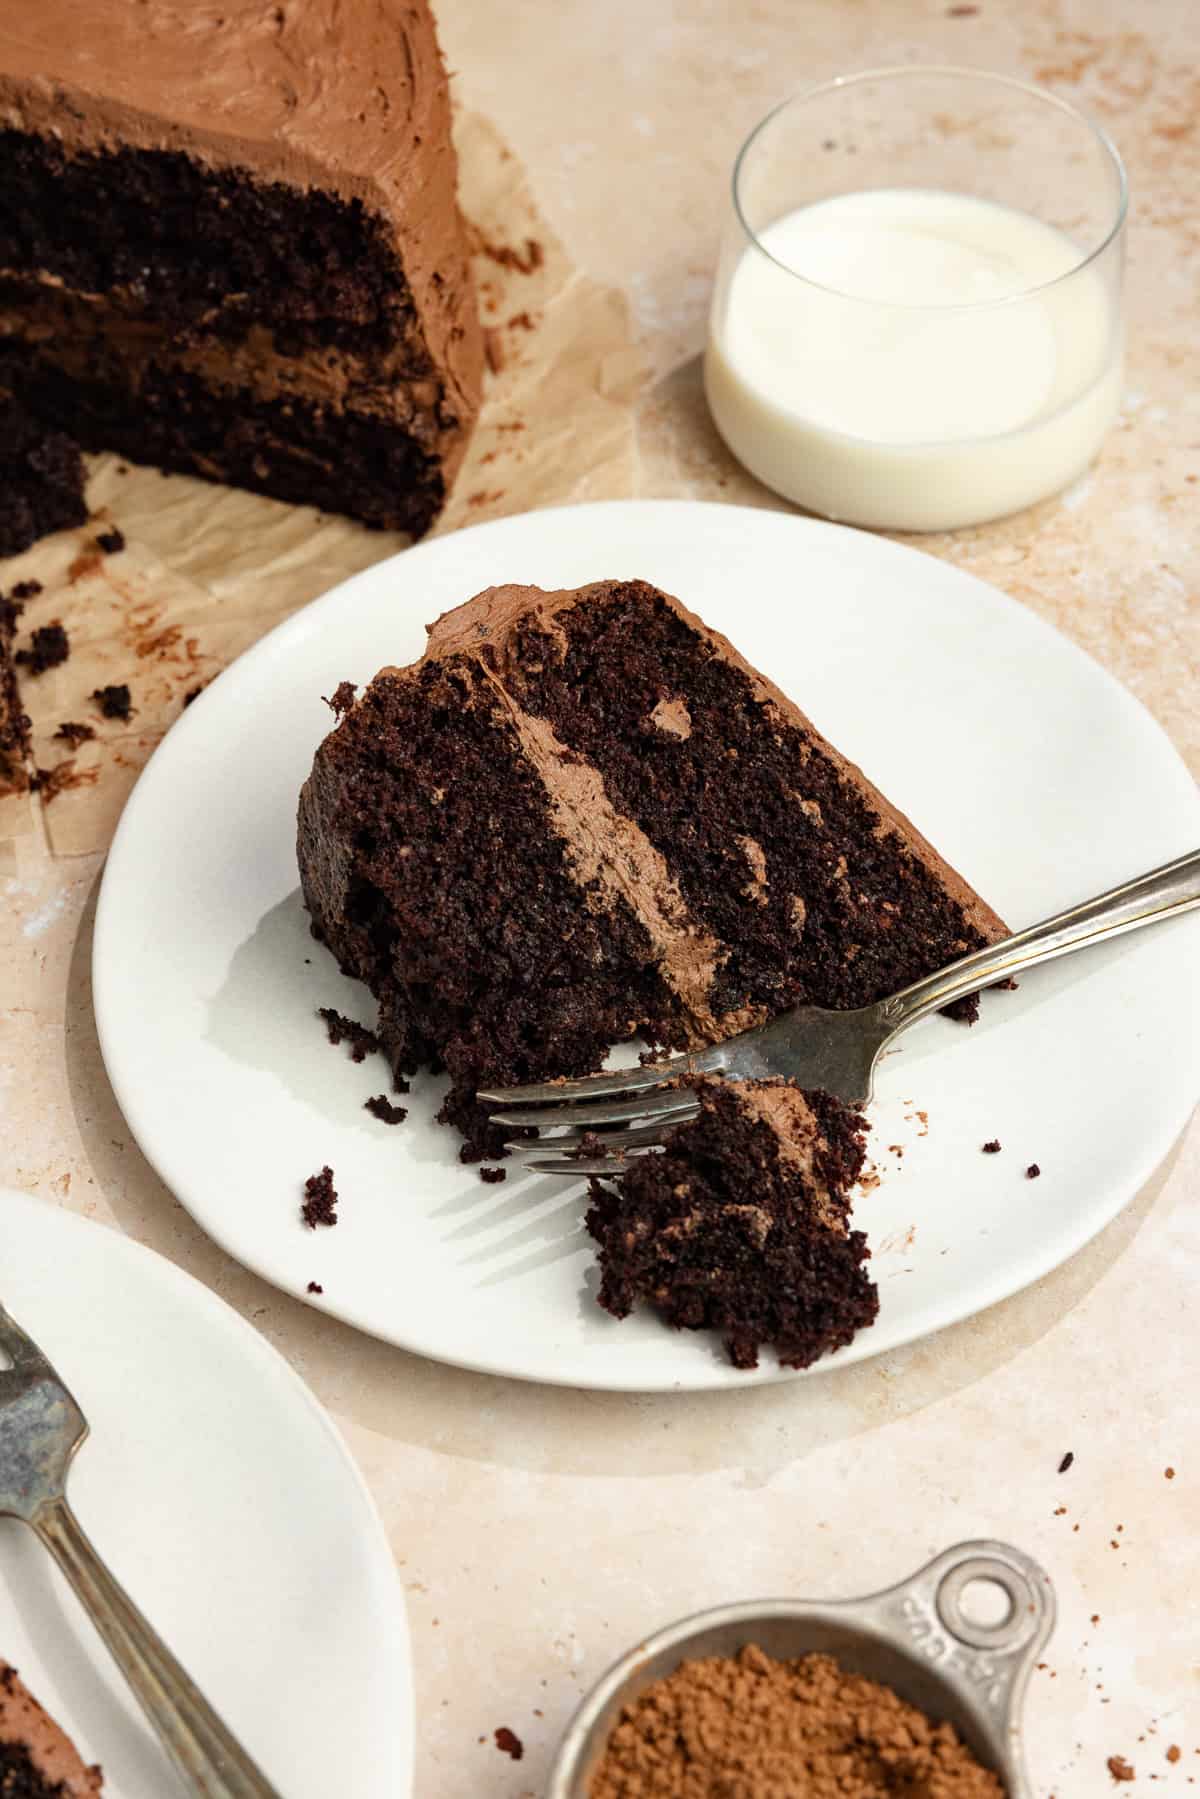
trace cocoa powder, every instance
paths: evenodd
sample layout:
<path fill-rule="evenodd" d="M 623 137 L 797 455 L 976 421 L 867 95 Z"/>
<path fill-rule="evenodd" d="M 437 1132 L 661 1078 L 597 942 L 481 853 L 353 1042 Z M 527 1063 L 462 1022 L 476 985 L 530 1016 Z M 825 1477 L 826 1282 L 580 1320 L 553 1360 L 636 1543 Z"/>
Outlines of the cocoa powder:
<path fill-rule="evenodd" d="M 735 1656 L 687 1660 L 672 1674 L 650 1686 L 622 1711 L 589 1787 L 589 1799 L 801 1799 L 1006 1799 L 1003 1783 L 976 1760 L 949 1724 L 934 1722 L 888 1688 L 844 1671 L 832 1658 L 814 1653 L 794 1661 L 777 1661 L 752 1644 Z"/>

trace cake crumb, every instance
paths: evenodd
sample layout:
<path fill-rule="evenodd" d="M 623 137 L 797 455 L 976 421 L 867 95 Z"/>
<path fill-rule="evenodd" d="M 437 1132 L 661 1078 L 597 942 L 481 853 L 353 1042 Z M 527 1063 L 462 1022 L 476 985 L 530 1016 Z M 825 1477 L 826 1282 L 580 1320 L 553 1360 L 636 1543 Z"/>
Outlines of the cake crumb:
<path fill-rule="evenodd" d="M 1063 1456 L 1058 1467 L 1058 1473 L 1062 1474 L 1068 1471 L 1073 1464 L 1075 1457 L 1073 1451 L 1068 1451 Z"/>
<path fill-rule="evenodd" d="M 1132 1782 L 1135 1778 L 1135 1769 L 1125 1758 L 1119 1755 L 1109 1756 L 1107 1766 L 1114 1782 Z"/>
<path fill-rule="evenodd" d="M 1040 1166 L 1036 1163 L 1031 1163 L 1026 1170 L 1026 1178 L 1031 1180 L 1039 1178 L 1041 1173 Z"/>
<path fill-rule="evenodd" d="M 408 1116 L 407 1108 L 394 1105 L 384 1095 L 380 1094 L 367 1099 L 364 1104 L 364 1108 L 382 1122 L 391 1125 L 402 1123 Z"/>
<path fill-rule="evenodd" d="M 489 1184 L 496 1184 L 506 1179 L 507 1171 L 504 1167 L 480 1167 L 479 1172 L 479 1177 L 482 1182 Z"/>
<path fill-rule="evenodd" d="M 21 602 L 34 597 L 42 593 L 43 589 L 42 583 L 35 579 L 28 579 L 17 583 L 12 590 L 11 599 Z"/>
<path fill-rule="evenodd" d="M 31 648 L 17 651 L 12 660 L 18 665 L 27 667 L 31 675 L 36 676 L 67 661 L 70 653 L 70 642 L 66 631 L 60 622 L 56 621 L 44 626 L 35 628 L 32 633 Z"/>
<path fill-rule="evenodd" d="M 338 1196 L 333 1184 L 333 1170 L 326 1164 L 318 1173 L 311 1176 L 304 1183 L 305 1199 L 301 1209 L 304 1223 L 314 1230 L 318 1224 L 331 1227 L 337 1223 L 336 1203 Z"/>
<path fill-rule="evenodd" d="M 524 1753 L 524 1747 L 519 1737 L 509 1727 L 498 1727 L 494 1733 L 495 1742 L 498 1749 L 507 1754 L 515 1761 L 521 1760 Z"/>
<path fill-rule="evenodd" d="M 94 700 L 105 718 L 122 721 L 128 721 L 132 714 L 130 687 L 126 684 L 110 684 L 92 691 L 89 697 Z"/>
<path fill-rule="evenodd" d="M 319 1283 L 315 1281 L 309 1281 L 307 1285 L 306 1291 L 311 1294 L 319 1295 L 323 1294 L 323 1286 Z"/>
<path fill-rule="evenodd" d="M 95 539 L 96 546 L 105 554 L 117 554 L 126 547 L 126 540 L 119 528 L 114 525 L 97 535 Z"/>
<path fill-rule="evenodd" d="M 1168 1763 L 1175 1764 L 1181 1759 L 1182 1752 L 1180 1746 L 1176 1744 L 1171 1744 L 1165 1752 Z"/>
<path fill-rule="evenodd" d="M 1173 1466 L 1167 1466 L 1164 1471 L 1164 1478 L 1168 1480 L 1173 1480 L 1175 1477 L 1175 1470 Z"/>
<path fill-rule="evenodd" d="M 1001 1142 L 997 1139 L 992 1139 L 985 1142 L 982 1146 L 982 1152 L 986 1154 L 995 1154 L 1001 1152 Z"/>
<path fill-rule="evenodd" d="M 85 741 L 93 739 L 96 734 L 94 728 L 86 723 L 66 721 L 59 725 L 54 734 L 55 739 L 63 740 L 73 748 Z"/>
<path fill-rule="evenodd" d="M 357 684 L 344 679 L 337 686 L 331 696 L 322 696 L 324 702 L 335 714 L 339 719 L 353 707 L 357 691 Z"/>
<path fill-rule="evenodd" d="M 346 1040 L 351 1046 L 351 1060 L 360 1064 L 368 1053 L 379 1051 L 381 1046 L 375 1032 L 331 1008 L 318 1008 L 318 1015 L 326 1022 L 328 1041 L 336 1047 Z"/>

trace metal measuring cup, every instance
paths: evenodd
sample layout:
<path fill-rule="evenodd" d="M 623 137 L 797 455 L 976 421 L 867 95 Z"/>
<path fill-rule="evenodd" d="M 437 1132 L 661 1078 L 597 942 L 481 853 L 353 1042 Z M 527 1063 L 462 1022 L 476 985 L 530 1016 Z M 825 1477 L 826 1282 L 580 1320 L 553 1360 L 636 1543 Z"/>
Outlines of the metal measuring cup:
<path fill-rule="evenodd" d="M 684 1659 L 735 1655 L 750 1642 L 780 1661 L 816 1652 L 832 1655 L 845 1670 L 887 1685 L 934 1720 L 950 1722 L 980 1762 L 1001 1777 L 1009 1799 L 1032 1799 L 1021 1743 L 1021 1709 L 1028 1678 L 1054 1627 L 1055 1601 L 1049 1577 L 1030 1556 L 999 1541 L 965 1541 L 946 1551 L 898 1585 L 865 1597 L 842 1601 L 762 1601 L 731 1605 L 692 1615 L 659 1631 L 617 1662 L 581 1702 L 563 1739 L 544 1799 L 586 1799 L 593 1775 L 621 1711 L 649 1685 L 673 1672 Z M 963 1610 L 963 1591 L 974 1581 L 992 1582 L 1007 1596 L 1007 1612 L 995 1622 L 977 1623 Z"/>

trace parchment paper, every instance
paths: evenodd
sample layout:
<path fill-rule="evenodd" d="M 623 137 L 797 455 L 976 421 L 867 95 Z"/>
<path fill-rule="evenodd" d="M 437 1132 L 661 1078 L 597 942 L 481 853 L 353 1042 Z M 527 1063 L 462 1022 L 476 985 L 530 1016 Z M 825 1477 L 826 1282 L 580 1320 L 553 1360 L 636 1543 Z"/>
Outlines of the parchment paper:
<path fill-rule="evenodd" d="M 67 662 L 34 678 L 18 670 L 22 702 L 32 721 L 32 758 L 43 784 L 37 794 L 0 797 L 0 843 L 37 828 L 39 809 L 53 853 L 66 857 L 105 849 L 138 772 L 192 692 L 287 615 L 355 572 L 405 547 L 406 538 L 243 492 L 135 466 L 107 454 L 89 459 L 89 525 L 47 540 L 0 566 L 0 592 L 33 578 L 44 590 L 26 604 L 16 645 L 27 644 L 32 628 L 57 620 L 66 627 L 72 649 Z M 467 113 L 456 122 L 462 202 L 475 247 L 474 265 L 487 337 L 489 367 L 484 406 L 468 455 L 436 530 L 440 533 L 504 514 L 575 500 L 628 496 L 634 487 L 633 402 L 642 375 L 623 296 L 578 273 L 538 213 L 520 163 L 486 119 Z M 134 712 L 128 723 L 103 719 L 91 694 L 108 684 L 129 684 Z M 54 734 L 65 721 L 89 724 L 97 735 L 75 749 Z M 96 534 L 115 524 L 127 540 L 125 549 L 106 556 L 95 547 Z"/>

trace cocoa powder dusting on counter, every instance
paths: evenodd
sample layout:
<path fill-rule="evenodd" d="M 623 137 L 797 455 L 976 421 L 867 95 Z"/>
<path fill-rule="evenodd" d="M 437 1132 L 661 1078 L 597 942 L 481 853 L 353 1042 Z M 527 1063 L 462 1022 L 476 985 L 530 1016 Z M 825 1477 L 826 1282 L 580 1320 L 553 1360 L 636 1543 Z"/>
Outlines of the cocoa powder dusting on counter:
<path fill-rule="evenodd" d="M 831 1657 L 815 1654 L 792 1661 L 777 1661 L 750 1644 L 735 1657 L 715 1657 L 684 1662 L 672 1675 L 651 1685 L 623 1710 L 589 1786 L 589 1799 L 706 1799 L 718 1792 L 734 1795 L 829 1793 L 844 1799 L 882 1799 L 921 1792 L 937 1793 L 939 1799 L 1006 1799 L 1000 1779 L 977 1762 L 950 1725 L 936 1723 L 888 1688 L 844 1671 Z"/>

